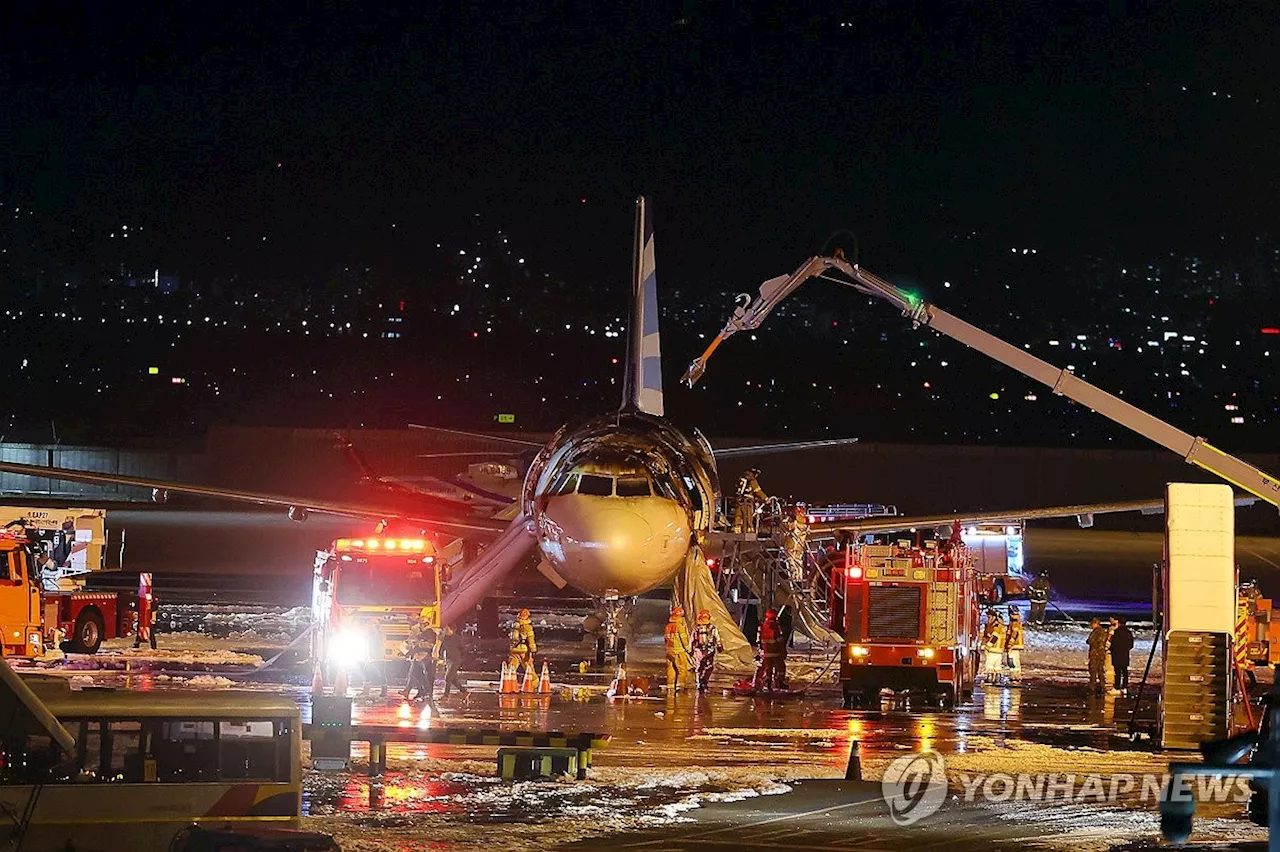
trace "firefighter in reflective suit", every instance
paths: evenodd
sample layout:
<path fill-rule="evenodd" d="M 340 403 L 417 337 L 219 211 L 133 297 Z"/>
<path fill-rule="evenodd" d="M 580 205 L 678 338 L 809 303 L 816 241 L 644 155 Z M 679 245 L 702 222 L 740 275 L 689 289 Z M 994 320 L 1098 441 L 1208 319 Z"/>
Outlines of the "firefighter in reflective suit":
<path fill-rule="evenodd" d="M 786 673 L 786 641 L 779 624 L 777 611 L 769 608 L 759 629 L 759 646 L 761 654 L 761 661 L 756 673 L 755 684 L 756 691 L 787 690 Z"/>
<path fill-rule="evenodd" d="M 521 609 L 510 633 L 510 645 L 508 665 L 518 673 L 521 666 L 527 671 L 532 671 L 534 667 L 533 655 L 537 652 L 536 640 L 530 619 L 530 613 L 528 609 Z"/>
<path fill-rule="evenodd" d="M 712 622 L 709 610 L 703 609 L 698 614 L 697 621 L 693 635 L 693 651 L 696 668 L 696 686 L 699 691 L 706 691 L 713 671 L 717 653 L 724 650 L 718 630 Z"/>
<path fill-rule="evenodd" d="M 761 470 L 755 468 L 746 470 L 739 479 L 737 485 L 734 511 L 733 528 L 734 532 L 745 532 L 754 531 L 756 508 L 767 501 L 768 497 L 759 484 L 758 479 Z"/>
<path fill-rule="evenodd" d="M 664 638 L 667 666 L 667 684 L 674 691 L 678 691 L 686 679 L 687 674 L 690 669 L 690 639 L 684 619 L 683 607 L 675 606 L 671 612 L 669 621 L 664 630 Z"/>

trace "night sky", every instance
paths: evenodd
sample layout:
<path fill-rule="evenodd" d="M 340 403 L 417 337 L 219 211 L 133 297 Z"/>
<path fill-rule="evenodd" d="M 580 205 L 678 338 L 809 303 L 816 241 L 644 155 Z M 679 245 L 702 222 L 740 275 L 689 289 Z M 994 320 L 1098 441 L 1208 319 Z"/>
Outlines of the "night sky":
<path fill-rule="evenodd" d="M 232 4 L 142 3 L 21 4 L 7 16 L 0 111 L 5 117 L 2 195 L 88 220 L 145 217 L 172 236 L 172 262 L 197 275 L 217 240 L 268 233 L 275 249 L 258 262 L 298 270 L 391 229 L 430 229 L 473 207 L 535 237 L 549 260 L 625 272 L 628 253 L 616 251 L 636 193 L 655 196 L 665 274 L 689 282 L 742 276 L 751 281 L 846 232 L 857 235 L 864 261 L 892 273 L 912 267 L 913 249 L 941 230 L 1003 231 L 1014 244 L 1105 240 L 1123 246 L 1275 232 L 1280 55 L 1274 48 L 1276 8 L 1268 4 L 1012 4 L 925 3 L 684 5 L 628 10 L 626 4 L 564 7 L 498 2 L 397 12 L 375 3 Z M 408 241 L 383 247 L 384 262 L 410 268 L 416 249 Z"/>
<path fill-rule="evenodd" d="M 192 281 L 245 276 L 273 288 L 306 288 L 352 259 L 376 265 L 382 280 L 413 282 L 431 264 L 427 248 L 477 212 L 518 241 L 534 266 L 582 288 L 626 288 L 632 197 L 645 192 L 657 211 L 659 289 L 708 294 L 707 332 L 724 318 L 722 292 L 748 289 L 815 252 L 843 245 L 873 270 L 899 280 L 930 282 L 956 268 L 955 241 L 972 234 L 999 246 L 1034 246 L 1051 257 L 1146 257 L 1169 251 L 1208 252 L 1278 236 L 1280 12 L 1273 4 L 963 3 L 574 5 L 490 2 L 453 8 L 366 3 L 21 3 L 5 11 L 0 62 L 0 207 L 32 207 L 68 228 L 49 247 L 67 263 L 94 259 L 120 222 L 146 222 L 154 249 L 147 261 Z M 1079 297 L 1063 275 L 1008 297 L 1055 309 Z M 668 349 L 669 382 L 693 353 Z"/>

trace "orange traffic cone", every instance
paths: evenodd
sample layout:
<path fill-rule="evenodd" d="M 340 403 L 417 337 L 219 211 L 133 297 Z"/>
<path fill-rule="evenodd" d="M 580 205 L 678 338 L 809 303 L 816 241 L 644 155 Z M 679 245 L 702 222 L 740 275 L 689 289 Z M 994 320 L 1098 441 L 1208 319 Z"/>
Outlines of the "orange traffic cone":
<path fill-rule="evenodd" d="M 516 692 L 515 669 L 504 661 L 502 667 L 500 694 L 510 694 Z"/>
<path fill-rule="evenodd" d="M 551 684 L 548 665 L 544 660 L 544 665 L 542 669 L 538 687 L 538 693 L 544 695 L 549 695 L 551 692 Z"/>
<path fill-rule="evenodd" d="M 537 684 L 532 673 L 532 664 L 528 663 L 525 667 L 525 672 L 523 681 L 521 685 L 521 692 L 528 694 L 532 694 L 536 692 Z"/>

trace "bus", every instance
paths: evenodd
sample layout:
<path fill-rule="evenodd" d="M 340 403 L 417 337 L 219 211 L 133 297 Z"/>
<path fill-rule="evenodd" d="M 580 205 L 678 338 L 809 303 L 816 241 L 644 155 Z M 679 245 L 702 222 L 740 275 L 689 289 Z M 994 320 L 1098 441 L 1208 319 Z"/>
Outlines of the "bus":
<path fill-rule="evenodd" d="M 24 680 L 41 704 L 75 740 L 69 751 L 52 733 L 30 719 L 16 719 L 0 737 L 0 808 L 16 818 L 0 828 L 0 840 L 33 852 L 72 849 L 76 852 L 106 852 L 123 849 L 166 852 L 177 833 L 195 823 L 207 828 L 296 827 L 301 814 L 301 721 L 298 706 L 286 697 L 246 692 L 71 690 L 64 679 L 34 678 Z"/>

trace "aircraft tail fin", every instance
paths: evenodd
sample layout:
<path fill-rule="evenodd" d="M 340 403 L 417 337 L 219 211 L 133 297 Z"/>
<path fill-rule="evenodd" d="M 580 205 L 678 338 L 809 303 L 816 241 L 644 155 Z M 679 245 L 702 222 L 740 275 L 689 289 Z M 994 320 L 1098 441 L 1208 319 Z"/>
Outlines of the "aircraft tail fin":
<path fill-rule="evenodd" d="M 639 411 L 659 416 L 664 414 L 661 368 L 660 338 L 656 284 L 656 274 L 652 220 L 645 199 L 642 195 L 636 201 L 636 222 L 634 242 L 632 307 L 624 385 L 623 410 Z"/>

